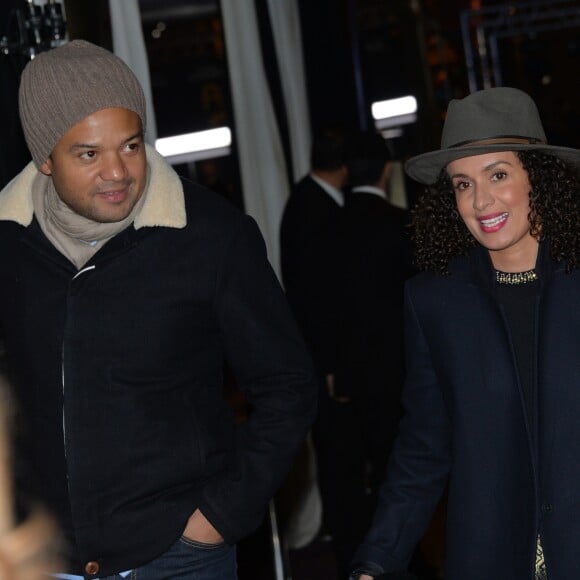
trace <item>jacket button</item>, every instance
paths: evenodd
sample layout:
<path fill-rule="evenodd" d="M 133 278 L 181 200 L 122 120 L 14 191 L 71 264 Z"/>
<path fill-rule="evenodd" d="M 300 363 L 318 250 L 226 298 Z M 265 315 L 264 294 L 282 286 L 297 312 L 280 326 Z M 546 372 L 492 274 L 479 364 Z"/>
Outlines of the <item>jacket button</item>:
<path fill-rule="evenodd" d="M 551 504 L 547 503 L 542 505 L 542 510 L 544 513 L 548 513 L 552 512 L 553 508 Z"/>
<path fill-rule="evenodd" d="M 85 572 L 90 575 L 95 575 L 99 572 L 100 568 L 98 562 L 93 561 L 89 561 L 85 566 Z"/>

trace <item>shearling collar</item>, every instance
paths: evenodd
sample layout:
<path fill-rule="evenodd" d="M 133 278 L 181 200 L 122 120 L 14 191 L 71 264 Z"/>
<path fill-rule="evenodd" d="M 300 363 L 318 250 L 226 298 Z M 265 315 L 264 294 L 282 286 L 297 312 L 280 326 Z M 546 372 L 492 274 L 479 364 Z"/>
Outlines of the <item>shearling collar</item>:
<path fill-rule="evenodd" d="M 138 229 L 144 227 L 165 227 L 181 229 L 187 224 L 183 187 L 179 176 L 165 160 L 153 147 L 146 145 L 147 157 L 150 171 L 147 196 L 140 212 L 135 219 L 133 228 Z M 34 216 L 32 197 L 32 184 L 35 179 L 45 178 L 37 169 L 32 161 L 15 178 L 10 181 L 0 193 L 0 220 L 16 222 L 21 225 L 26 227 L 30 225 Z"/>

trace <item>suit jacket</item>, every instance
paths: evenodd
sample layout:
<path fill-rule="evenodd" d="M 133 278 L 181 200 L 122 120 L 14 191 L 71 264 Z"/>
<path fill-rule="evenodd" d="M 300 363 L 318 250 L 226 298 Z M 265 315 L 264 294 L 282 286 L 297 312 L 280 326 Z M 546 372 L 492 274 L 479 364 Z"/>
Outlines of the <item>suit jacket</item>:
<path fill-rule="evenodd" d="M 336 364 L 337 346 L 338 275 L 340 264 L 340 223 L 342 208 L 308 175 L 296 185 L 284 209 L 280 230 L 281 264 L 283 282 L 288 299 L 316 365 L 321 373 L 333 372 Z"/>
<path fill-rule="evenodd" d="M 343 271 L 341 318 L 341 349 L 340 364 L 341 392 L 355 396 L 361 382 L 357 378 L 363 374 L 371 380 L 365 382 L 369 388 L 386 392 L 391 389 L 393 402 L 398 401 L 404 370 L 403 290 L 405 282 L 414 272 L 408 228 L 409 217 L 407 211 L 391 204 L 385 198 L 373 193 L 357 192 L 348 194 L 345 205 L 342 241 L 343 247 Z"/>
<path fill-rule="evenodd" d="M 403 397 L 406 413 L 392 456 L 373 525 L 355 560 L 379 563 L 387 571 L 404 568 L 427 525 L 447 481 L 449 485 L 447 524 L 446 580 L 532 580 L 536 537 L 540 531 L 550 580 L 580 579 L 580 560 L 576 551 L 580 541 L 580 352 L 580 271 L 567 274 L 562 264 L 551 262 L 545 245 L 540 246 L 541 286 L 537 300 L 536 357 L 537 392 L 537 446 L 533 444 L 505 314 L 494 293 L 493 272 L 487 251 L 478 248 L 452 265 L 450 277 L 424 273 L 412 279 L 406 286 L 406 328 L 408 348 L 408 375 Z"/>

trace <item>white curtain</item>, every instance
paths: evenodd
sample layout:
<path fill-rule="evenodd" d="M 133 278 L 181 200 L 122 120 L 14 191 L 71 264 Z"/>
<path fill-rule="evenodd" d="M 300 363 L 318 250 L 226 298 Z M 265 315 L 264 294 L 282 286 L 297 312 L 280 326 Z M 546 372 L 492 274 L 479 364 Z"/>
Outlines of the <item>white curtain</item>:
<path fill-rule="evenodd" d="M 299 10 L 296 0 L 268 0 L 268 5 L 271 23 L 287 116 L 290 139 L 294 182 L 310 171 L 310 158 L 311 136 L 302 45 L 301 28 Z"/>
<path fill-rule="evenodd" d="M 235 119 L 235 139 L 239 157 L 242 186 L 246 212 L 256 219 L 266 242 L 269 260 L 280 279 L 279 250 L 279 228 L 284 204 L 289 194 L 290 184 L 279 131 L 263 64 L 254 0 L 221 0 L 221 7 Z"/>
<path fill-rule="evenodd" d="M 157 136 L 156 122 L 153 103 L 147 54 L 144 39 L 138 0 L 109 0 L 109 5 L 111 22 L 113 46 L 114 53 L 126 62 L 133 71 L 139 80 L 145 93 L 147 108 L 147 129 L 145 137 L 147 142 L 154 147 Z"/>
<path fill-rule="evenodd" d="M 270 261 L 281 279 L 279 261 L 279 227 L 284 206 L 290 191 L 290 184 L 308 172 L 311 140 L 304 71 L 299 16 L 296 0 L 268 0 L 271 23 L 289 130 L 294 175 L 289 178 L 279 131 L 262 59 L 254 0 L 221 0 L 222 14 L 236 126 L 235 138 L 237 143 L 246 211 L 257 220 L 267 243 Z M 314 539 L 321 525 L 321 501 L 316 478 L 316 458 L 309 439 L 302 450 L 305 463 L 287 484 L 292 486 L 286 491 L 295 498 L 284 535 L 289 548 L 302 547 Z"/>

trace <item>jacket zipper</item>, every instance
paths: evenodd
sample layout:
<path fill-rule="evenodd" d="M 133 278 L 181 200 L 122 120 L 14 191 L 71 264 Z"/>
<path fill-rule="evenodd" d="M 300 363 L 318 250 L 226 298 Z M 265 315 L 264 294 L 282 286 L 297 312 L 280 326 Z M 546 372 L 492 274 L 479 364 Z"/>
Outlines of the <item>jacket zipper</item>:
<path fill-rule="evenodd" d="M 64 454 L 66 459 L 67 455 L 66 434 L 66 425 L 64 404 L 65 388 L 65 370 L 64 365 L 65 355 L 65 351 L 64 336 L 63 341 L 61 349 L 61 378 L 62 388 L 63 402 L 62 415 L 63 437 Z M 75 280 L 82 274 L 88 271 L 95 269 L 95 265 L 91 265 L 78 271 L 71 280 L 71 282 Z M 67 487 L 69 482 L 68 469 L 67 471 Z"/>

